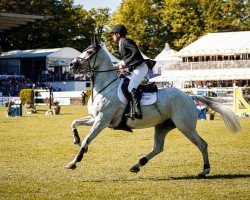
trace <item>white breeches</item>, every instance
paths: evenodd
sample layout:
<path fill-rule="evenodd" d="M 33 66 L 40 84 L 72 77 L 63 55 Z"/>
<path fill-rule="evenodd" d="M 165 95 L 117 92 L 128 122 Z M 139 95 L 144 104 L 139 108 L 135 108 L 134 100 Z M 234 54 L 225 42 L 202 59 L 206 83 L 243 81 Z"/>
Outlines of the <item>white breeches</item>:
<path fill-rule="evenodd" d="M 132 71 L 130 81 L 128 87 L 128 91 L 131 92 L 133 88 L 137 89 L 137 88 L 147 74 L 148 72 L 148 66 L 144 63 L 138 66 Z"/>

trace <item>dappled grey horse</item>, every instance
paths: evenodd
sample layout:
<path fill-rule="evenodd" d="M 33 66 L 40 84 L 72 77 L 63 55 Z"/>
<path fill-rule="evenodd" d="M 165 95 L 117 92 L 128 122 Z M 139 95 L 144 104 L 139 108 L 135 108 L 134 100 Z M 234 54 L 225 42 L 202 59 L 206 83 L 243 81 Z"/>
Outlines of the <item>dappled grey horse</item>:
<path fill-rule="evenodd" d="M 196 130 L 197 118 L 197 109 L 193 99 L 202 102 L 222 116 L 225 124 L 232 132 L 236 132 L 240 130 L 240 125 L 237 116 L 230 110 L 224 107 L 217 102 L 207 97 L 201 96 L 190 96 L 176 88 L 166 88 L 157 90 L 157 100 L 153 105 L 142 106 L 143 120 L 131 120 L 129 117 L 125 125 L 132 129 L 141 129 L 150 127 L 154 127 L 154 143 L 152 151 L 140 159 L 129 171 L 138 173 L 141 167 L 158 154 L 163 151 L 165 138 L 168 132 L 176 128 L 188 138 L 192 143 L 198 147 L 203 157 L 204 166 L 202 171 L 197 176 L 204 176 L 210 172 L 210 167 L 208 155 L 207 144 L 198 134 Z M 117 127 L 120 123 L 122 119 L 126 105 L 120 101 L 117 95 L 118 86 L 121 80 L 118 77 L 109 57 L 102 47 L 94 39 L 89 47 L 77 58 L 72 61 L 70 70 L 74 73 L 88 73 L 93 82 L 92 94 L 88 102 L 88 106 L 89 116 L 81 119 L 74 120 L 72 124 L 72 129 L 74 138 L 74 142 L 80 146 L 80 150 L 75 157 L 65 168 L 76 169 L 76 163 L 81 161 L 90 144 L 99 133 L 106 127 Z M 79 125 L 92 126 L 87 136 L 81 141 L 77 131 Z"/>

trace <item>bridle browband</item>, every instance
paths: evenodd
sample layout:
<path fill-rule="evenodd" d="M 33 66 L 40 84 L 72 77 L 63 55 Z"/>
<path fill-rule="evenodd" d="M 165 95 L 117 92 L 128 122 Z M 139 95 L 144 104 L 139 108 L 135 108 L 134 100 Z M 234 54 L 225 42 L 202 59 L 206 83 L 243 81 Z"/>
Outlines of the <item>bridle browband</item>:
<path fill-rule="evenodd" d="M 91 95 L 92 103 L 94 102 L 94 98 L 100 93 L 103 91 L 110 85 L 118 79 L 118 77 L 117 77 L 104 87 L 99 91 L 97 93 L 94 97 L 93 95 L 94 81 L 95 73 L 102 73 L 107 72 L 116 71 L 116 69 L 104 70 L 95 70 L 94 66 L 95 66 L 96 61 L 97 57 L 97 54 L 101 48 L 101 46 L 99 45 L 97 45 L 97 49 L 86 59 L 80 58 L 82 57 L 78 57 L 76 58 L 84 61 L 82 62 L 88 62 L 87 69 L 84 73 L 90 78 L 91 82 Z M 89 61 L 91 60 L 94 55 L 95 57 L 94 63 L 92 67 L 91 66 Z"/>
<path fill-rule="evenodd" d="M 103 70 L 95 70 L 94 67 L 96 62 L 97 56 L 97 54 L 101 48 L 101 46 L 99 45 L 97 45 L 97 49 L 86 59 L 79 57 L 76 58 L 84 61 L 82 62 L 84 62 L 88 61 L 88 69 L 86 71 L 88 72 L 99 73 L 106 72 L 115 71 L 118 69 Z M 94 63 L 93 67 L 91 67 L 89 62 L 92 58 L 94 55 L 95 57 Z"/>

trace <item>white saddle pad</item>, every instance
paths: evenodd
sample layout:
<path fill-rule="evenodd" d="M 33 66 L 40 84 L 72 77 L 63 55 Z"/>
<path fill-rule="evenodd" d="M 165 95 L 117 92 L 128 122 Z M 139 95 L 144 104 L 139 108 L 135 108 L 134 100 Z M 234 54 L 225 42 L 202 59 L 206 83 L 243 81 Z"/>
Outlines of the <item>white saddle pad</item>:
<path fill-rule="evenodd" d="M 142 98 L 140 102 L 141 105 L 150 105 L 155 103 L 157 99 L 157 95 L 156 92 L 152 92 L 154 93 L 142 93 Z M 117 92 L 119 100 L 124 104 L 127 104 L 128 102 L 128 101 L 124 95 L 122 91 L 122 87 L 121 87 L 123 83 L 124 79 L 121 79 L 120 83 L 118 87 L 118 91 Z"/>

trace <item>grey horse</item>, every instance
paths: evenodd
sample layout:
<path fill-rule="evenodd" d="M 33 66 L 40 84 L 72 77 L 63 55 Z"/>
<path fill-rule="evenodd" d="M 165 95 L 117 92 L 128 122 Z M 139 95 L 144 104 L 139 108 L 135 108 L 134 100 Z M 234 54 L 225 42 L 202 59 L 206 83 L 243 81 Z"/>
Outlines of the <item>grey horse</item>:
<path fill-rule="evenodd" d="M 188 138 L 192 143 L 198 147 L 202 155 L 204 164 L 203 169 L 197 176 L 205 176 L 210 173 L 210 167 L 207 147 L 207 143 L 199 136 L 196 129 L 197 119 L 197 109 L 194 100 L 200 101 L 221 115 L 227 128 L 233 132 L 238 132 L 241 128 L 237 116 L 229 109 L 215 101 L 207 97 L 201 96 L 190 96 L 176 88 L 166 88 L 157 90 L 157 102 L 151 105 L 142 106 L 143 120 L 132 120 L 128 118 L 126 125 L 132 129 L 141 129 L 150 127 L 154 127 L 154 143 L 152 151 L 140 159 L 130 170 L 131 172 L 138 173 L 141 167 L 158 154 L 164 150 L 164 141 L 166 136 L 171 130 L 176 128 Z M 79 145 L 80 149 L 75 158 L 65 167 L 69 169 L 75 169 L 77 162 L 81 161 L 90 144 L 99 133 L 106 127 L 117 127 L 122 119 L 126 105 L 120 101 L 117 95 L 117 91 L 120 81 L 110 59 L 107 54 L 98 43 L 95 38 L 89 47 L 85 49 L 81 55 L 72 61 L 70 70 L 74 73 L 88 73 L 92 79 L 93 83 L 92 94 L 88 102 L 88 106 L 89 116 L 79 119 L 74 120 L 71 125 L 74 138 L 74 143 Z M 81 143 L 77 130 L 78 125 L 92 126 L 89 132 Z"/>

